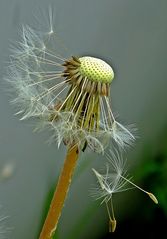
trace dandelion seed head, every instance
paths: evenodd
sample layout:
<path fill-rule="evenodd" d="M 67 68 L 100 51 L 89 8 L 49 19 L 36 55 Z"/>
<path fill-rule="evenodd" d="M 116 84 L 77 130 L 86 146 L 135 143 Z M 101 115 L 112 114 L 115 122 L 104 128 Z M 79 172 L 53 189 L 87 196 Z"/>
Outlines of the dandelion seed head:
<path fill-rule="evenodd" d="M 115 120 L 111 108 L 110 85 L 114 77 L 114 73 L 112 68 L 109 64 L 98 58 L 87 56 L 79 56 L 81 57 L 72 56 L 65 58 L 57 52 L 56 46 L 54 46 L 56 35 L 53 30 L 53 14 L 50 8 L 49 15 L 49 29 L 44 33 L 33 29 L 27 25 L 22 27 L 20 42 L 16 42 L 12 50 L 11 58 L 11 63 L 9 67 L 9 73 L 7 77 L 8 82 L 12 85 L 12 89 L 16 95 L 15 99 L 12 101 L 17 106 L 18 110 L 17 114 L 21 114 L 21 120 L 32 118 L 38 119 L 37 129 L 44 128 L 50 128 L 52 133 L 51 141 L 57 141 L 58 147 L 63 141 L 66 145 L 77 144 L 83 149 L 89 146 L 93 151 L 100 152 L 104 152 L 104 149 L 108 146 L 109 142 L 113 140 L 122 147 L 134 140 L 134 138 L 130 131 Z"/>

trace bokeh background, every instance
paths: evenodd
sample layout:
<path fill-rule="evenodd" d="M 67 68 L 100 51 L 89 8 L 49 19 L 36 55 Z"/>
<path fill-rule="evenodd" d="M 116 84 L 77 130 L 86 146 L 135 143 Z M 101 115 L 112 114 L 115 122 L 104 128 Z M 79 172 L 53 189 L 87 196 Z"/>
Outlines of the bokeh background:
<path fill-rule="evenodd" d="M 100 57 L 110 63 L 114 68 L 116 77 L 112 84 L 111 90 L 113 109 L 121 121 L 127 123 L 136 123 L 138 130 L 138 138 L 134 146 L 126 152 L 130 169 L 130 174 L 139 185 L 155 194 L 159 200 L 159 206 L 155 205 L 141 192 L 134 190 L 114 196 L 116 219 L 117 217 L 118 224 L 115 234 L 108 234 L 108 219 L 105 207 L 90 197 L 90 188 L 96 182 L 91 170 L 92 166 L 98 169 L 104 165 L 104 159 L 96 154 L 88 151 L 81 155 L 63 212 L 55 239 L 77 239 L 130 238 L 147 236 L 162 239 L 167 238 L 166 226 L 167 222 L 167 84 L 166 74 L 167 50 L 166 44 L 167 40 L 167 0 L 161 0 L 65 0 L 28 0 L 0 0 L 0 117 L 0 218 L 4 215 L 10 216 L 3 221 L 4 225 L 10 232 L 6 234 L 6 238 L 13 239 L 37 239 L 53 190 L 65 157 L 66 149 L 63 145 L 59 149 L 53 144 L 49 146 L 46 142 L 49 136 L 47 132 L 37 134 L 33 132 L 32 122 L 20 122 L 17 116 L 14 116 L 15 111 L 9 102 L 11 98 L 5 90 L 3 79 L 9 59 L 10 45 L 19 39 L 18 30 L 21 24 L 29 24 L 33 26 L 33 13 L 35 9 L 47 13 L 49 4 L 54 7 L 55 17 L 55 29 L 61 41 L 68 49 L 70 55 L 88 55 Z M 38 20 L 43 25 L 44 18 Z"/>

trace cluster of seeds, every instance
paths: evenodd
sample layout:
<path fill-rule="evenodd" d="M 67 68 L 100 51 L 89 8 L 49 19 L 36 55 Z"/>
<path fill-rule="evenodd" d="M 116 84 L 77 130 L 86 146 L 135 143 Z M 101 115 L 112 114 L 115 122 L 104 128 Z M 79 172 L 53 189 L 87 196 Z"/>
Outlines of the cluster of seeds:
<path fill-rule="evenodd" d="M 78 57 L 73 57 L 66 59 L 50 50 L 48 46 L 48 40 L 45 35 L 42 35 L 28 26 L 23 28 L 23 36 L 18 49 L 14 49 L 14 53 L 11 57 L 12 64 L 9 70 L 9 80 L 13 87 L 13 90 L 18 94 L 14 101 L 19 109 L 18 114 L 22 114 L 22 119 L 32 118 L 31 117 L 40 119 L 42 123 L 38 124 L 37 128 L 48 127 L 53 131 L 52 140 L 56 140 L 59 146 L 62 141 L 67 145 L 76 144 L 83 149 L 87 145 L 93 150 L 99 152 L 103 151 L 106 146 L 114 140 L 118 144 L 122 147 L 133 143 L 134 137 L 129 130 L 115 120 L 111 109 L 110 94 L 110 85 L 114 77 L 114 73 L 112 67 L 100 59 L 88 56 Z"/>

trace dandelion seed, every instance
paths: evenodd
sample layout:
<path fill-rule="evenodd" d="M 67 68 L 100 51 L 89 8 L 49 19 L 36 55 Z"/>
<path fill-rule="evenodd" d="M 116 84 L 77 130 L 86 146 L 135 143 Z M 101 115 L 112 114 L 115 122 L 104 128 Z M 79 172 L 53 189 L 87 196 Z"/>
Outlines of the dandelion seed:
<path fill-rule="evenodd" d="M 106 173 L 104 174 L 100 174 L 99 172 L 94 169 L 92 169 L 97 179 L 98 185 L 97 187 L 93 188 L 91 192 L 92 196 L 96 198 L 96 200 L 101 200 L 101 204 L 105 203 L 106 205 L 107 210 L 109 218 L 109 231 L 113 232 L 114 230 L 115 232 L 116 225 L 116 221 L 114 213 L 113 199 L 113 195 L 120 192 L 126 191 L 132 189 L 132 188 L 127 186 L 129 185 L 133 186 L 133 188 L 138 188 L 141 191 L 148 195 L 153 201 L 153 202 L 157 204 L 158 202 L 157 198 L 151 193 L 146 191 L 131 181 L 131 180 L 127 175 L 126 164 L 126 160 L 123 159 L 122 155 L 115 150 L 114 154 L 111 150 L 109 155 L 106 152 L 106 156 L 108 159 L 110 164 L 110 168 L 109 170 L 109 165 L 107 163 L 106 169 Z"/>

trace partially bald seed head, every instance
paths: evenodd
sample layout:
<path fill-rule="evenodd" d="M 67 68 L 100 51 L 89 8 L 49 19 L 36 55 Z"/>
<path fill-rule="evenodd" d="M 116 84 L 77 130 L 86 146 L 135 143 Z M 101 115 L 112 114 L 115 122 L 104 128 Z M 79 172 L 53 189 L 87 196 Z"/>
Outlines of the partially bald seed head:
<path fill-rule="evenodd" d="M 112 81 L 114 77 L 114 73 L 112 67 L 108 64 L 102 60 L 97 58 L 86 56 L 78 58 L 77 57 L 73 57 L 65 62 L 63 65 L 65 68 L 63 75 L 67 80 L 70 84 L 74 84 L 81 88 L 82 88 L 82 90 L 92 94 L 108 95 L 109 93 L 109 86 Z"/>
<path fill-rule="evenodd" d="M 81 74 L 83 77 L 87 77 L 90 80 L 96 82 L 107 83 L 111 83 L 114 77 L 114 73 L 113 70 L 109 64 L 108 64 L 104 61 L 100 59 L 92 57 L 86 56 L 79 58 L 79 59 L 81 63 L 79 70 Z"/>

